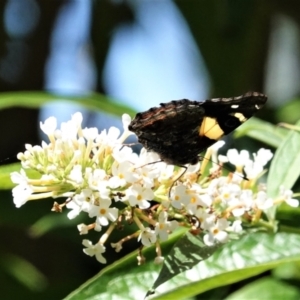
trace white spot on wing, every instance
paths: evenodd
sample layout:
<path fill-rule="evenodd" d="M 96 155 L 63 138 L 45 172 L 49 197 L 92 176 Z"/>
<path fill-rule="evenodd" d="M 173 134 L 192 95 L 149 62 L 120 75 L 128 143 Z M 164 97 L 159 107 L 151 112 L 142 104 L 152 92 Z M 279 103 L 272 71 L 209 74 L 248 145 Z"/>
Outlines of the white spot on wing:
<path fill-rule="evenodd" d="M 233 116 L 237 118 L 242 123 L 246 121 L 248 119 L 241 113 L 234 113 Z"/>

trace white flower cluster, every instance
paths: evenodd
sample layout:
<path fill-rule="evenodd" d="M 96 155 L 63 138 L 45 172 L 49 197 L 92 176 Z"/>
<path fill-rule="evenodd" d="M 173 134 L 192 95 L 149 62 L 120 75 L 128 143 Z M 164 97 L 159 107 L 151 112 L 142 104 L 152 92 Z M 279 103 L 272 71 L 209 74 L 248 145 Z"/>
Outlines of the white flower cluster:
<path fill-rule="evenodd" d="M 135 222 L 140 230 L 111 245 L 119 252 L 124 242 L 136 237 L 145 247 L 156 243 L 157 263 L 162 261 L 160 242 L 168 239 L 168 235 L 180 226 L 204 232 L 204 243 L 211 246 L 215 241 L 226 242 L 229 238 L 228 232 L 239 233 L 243 231 L 242 224 L 245 220 L 249 222 L 258 221 L 262 212 L 283 201 L 293 206 L 298 206 L 298 201 L 292 198 L 292 191 L 282 189 L 282 195 L 276 200 L 268 198 L 263 189 L 257 191 L 256 181 L 263 173 L 265 164 L 273 157 L 269 150 L 261 149 L 251 158 L 247 151 L 228 150 L 227 156 L 217 156 L 217 151 L 223 142 L 217 143 L 208 150 L 213 165 L 207 177 L 199 175 L 205 173 L 204 167 L 207 163 L 190 166 L 183 175 L 183 169 L 161 162 L 157 154 L 148 152 L 143 148 L 139 154 L 134 153 L 129 145 L 124 144 L 127 137 L 132 133 L 127 130 L 131 120 L 127 114 L 123 116 L 124 133 L 120 133 L 119 129 L 113 127 L 100 133 L 96 128 L 82 128 L 82 114 L 76 113 L 71 120 L 65 123 L 58 130 L 56 119 L 51 117 L 39 125 L 49 139 L 50 143 L 42 142 L 41 146 L 26 145 L 26 152 L 17 154 L 23 168 L 19 173 L 15 172 L 11 174 L 12 181 L 17 185 L 13 190 L 14 203 L 18 208 L 28 201 L 51 197 L 65 197 L 66 201 L 61 204 L 55 202 L 53 210 L 60 212 L 65 205 L 69 210 L 68 216 L 71 220 L 83 212 L 93 219 L 91 223 L 77 225 L 81 235 L 86 234 L 91 230 L 102 231 L 104 227 L 108 227 L 95 245 L 89 240 L 83 240 L 85 254 L 96 257 L 100 263 L 106 263 L 104 256 L 106 242 L 110 234 L 122 224 Z M 229 162 L 236 167 L 237 173 L 221 176 L 223 162 Z M 26 169 L 38 171 L 38 179 L 27 178 Z M 247 180 L 241 175 L 244 169 Z M 143 261 L 141 255 L 138 260 Z"/>

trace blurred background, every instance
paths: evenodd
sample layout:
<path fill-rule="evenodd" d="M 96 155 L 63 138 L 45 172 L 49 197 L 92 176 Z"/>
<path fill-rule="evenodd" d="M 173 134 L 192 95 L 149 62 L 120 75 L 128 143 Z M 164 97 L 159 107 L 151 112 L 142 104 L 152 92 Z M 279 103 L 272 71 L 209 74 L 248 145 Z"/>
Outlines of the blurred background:
<path fill-rule="evenodd" d="M 282 1 L 271 1 L 163 0 L 4 0 L 0 2 L 1 21 L 0 26 L 0 93 L 38 91 L 48 92 L 62 97 L 69 96 L 87 97 L 94 92 L 106 95 L 111 102 L 124 104 L 136 111 L 142 111 L 163 102 L 185 98 L 193 100 L 202 100 L 212 97 L 224 97 L 237 96 L 250 90 L 266 93 L 269 98 L 266 109 L 262 110 L 258 116 L 273 123 L 284 122 L 292 123 L 299 119 L 300 105 L 298 98 L 300 90 L 300 2 L 290 0 Z M 3 299 L 60 299 L 101 269 L 98 263 L 82 253 L 81 239 L 75 225 L 79 223 L 78 219 L 72 224 L 62 215 L 50 215 L 51 200 L 38 203 L 28 203 L 20 209 L 15 209 L 11 197 L 11 191 L 1 193 L 2 207 L 0 211 L 0 277 L 1 281 L 0 290 Z M 0 159 L 4 160 L 24 150 L 24 143 L 40 144 L 39 121 L 53 114 L 61 121 L 67 121 L 75 111 L 83 111 L 86 126 L 96 126 L 101 129 L 114 125 L 121 126 L 120 119 L 112 114 L 94 112 L 81 107 L 76 101 L 72 103 L 54 103 L 43 105 L 39 109 L 16 106 L 0 110 L 0 128 L 1 136 Z M 45 234 L 39 233 L 39 226 L 45 226 L 42 230 Z M 47 221 L 52 226 L 47 233 Z M 109 261 L 117 259 L 113 255 Z"/>

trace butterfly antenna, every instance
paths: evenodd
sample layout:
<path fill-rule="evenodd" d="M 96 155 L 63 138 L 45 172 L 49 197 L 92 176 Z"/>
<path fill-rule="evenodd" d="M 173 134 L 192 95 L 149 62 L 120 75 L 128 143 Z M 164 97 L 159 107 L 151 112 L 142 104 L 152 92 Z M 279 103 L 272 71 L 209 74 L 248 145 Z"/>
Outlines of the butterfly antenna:
<path fill-rule="evenodd" d="M 17 159 L 17 155 L 15 156 L 10 157 L 0 160 L 0 166 L 14 163 L 19 162 L 21 162 Z"/>
<path fill-rule="evenodd" d="M 163 160 L 158 160 L 160 161 L 156 161 L 148 163 L 145 164 L 136 168 L 136 169 L 144 167 L 150 165 L 163 162 Z"/>
<path fill-rule="evenodd" d="M 182 165 L 178 167 L 184 168 L 184 171 L 178 176 L 179 177 L 175 179 L 172 183 L 172 184 L 169 189 L 168 197 L 170 198 L 171 192 L 172 189 L 175 184 L 187 171 L 188 167 L 187 167 L 183 165 Z"/>
<path fill-rule="evenodd" d="M 211 162 L 213 164 L 219 166 L 219 167 L 224 169 L 232 173 L 234 173 L 240 177 L 244 180 L 249 181 L 249 180 L 245 175 L 240 173 L 235 173 L 237 172 L 228 166 L 225 166 L 222 164 L 217 163 L 212 160 L 212 159 L 205 157 L 201 157 L 202 162 L 204 159 Z"/>

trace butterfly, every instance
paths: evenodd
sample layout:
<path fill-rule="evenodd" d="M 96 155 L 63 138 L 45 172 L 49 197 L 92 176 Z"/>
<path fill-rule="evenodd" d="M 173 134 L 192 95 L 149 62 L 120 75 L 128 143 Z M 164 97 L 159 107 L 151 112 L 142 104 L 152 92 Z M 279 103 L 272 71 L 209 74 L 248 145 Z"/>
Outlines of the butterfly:
<path fill-rule="evenodd" d="M 255 92 L 249 92 L 240 96 L 228 98 L 215 98 L 202 101 L 193 101 L 185 99 L 179 100 L 175 100 L 165 103 L 161 103 L 159 107 L 154 107 L 144 112 L 138 113 L 129 125 L 129 130 L 136 134 L 139 142 L 149 151 L 157 152 L 161 160 L 169 164 L 180 166 L 188 164 L 196 164 L 200 159 L 199 154 L 215 143 L 224 136 L 230 133 L 250 118 L 263 107 L 267 100 L 267 96 L 261 93 Z"/>

